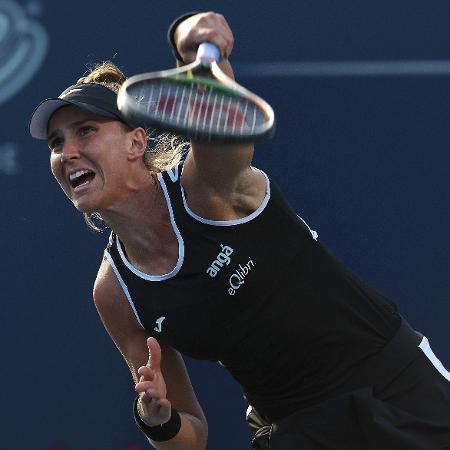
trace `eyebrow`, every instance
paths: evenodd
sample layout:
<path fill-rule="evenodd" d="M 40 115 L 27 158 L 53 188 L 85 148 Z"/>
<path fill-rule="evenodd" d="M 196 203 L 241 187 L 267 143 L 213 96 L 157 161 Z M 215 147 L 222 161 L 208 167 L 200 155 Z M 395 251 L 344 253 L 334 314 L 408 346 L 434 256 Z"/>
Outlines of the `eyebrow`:
<path fill-rule="evenodd" d="M 68 128 L 71 129 L 75 128 L 81 125 L 86 122 L 94 120 L 95 119 L 88 118 L 90 119 L 85 119 L 73 122 L 68 125 Z M 59 129 L 57 129 L 51 132 L 47 137 L 47 141 L 49 141 L 59 133 L 62 131 Z"/>

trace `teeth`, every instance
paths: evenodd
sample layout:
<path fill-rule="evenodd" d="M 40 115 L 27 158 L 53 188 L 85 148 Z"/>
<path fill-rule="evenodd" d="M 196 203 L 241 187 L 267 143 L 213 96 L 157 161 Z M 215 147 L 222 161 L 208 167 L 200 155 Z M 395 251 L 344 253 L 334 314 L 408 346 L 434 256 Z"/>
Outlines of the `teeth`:
<path fill-rule="evenodd" d="M 69 179 L 71 182 L 75 180 L 81 176 L 90 172 L 87 170 L 81 170 L 79 171 L 78 171 L 69 175 Z"/>

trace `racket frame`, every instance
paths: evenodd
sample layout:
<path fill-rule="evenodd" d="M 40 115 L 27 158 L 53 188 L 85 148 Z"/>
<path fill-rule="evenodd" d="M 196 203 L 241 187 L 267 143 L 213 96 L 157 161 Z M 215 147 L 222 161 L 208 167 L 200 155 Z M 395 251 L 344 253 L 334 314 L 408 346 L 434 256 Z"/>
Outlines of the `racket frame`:
<path fill-rule="evenodd" d="M 118 107 L 124 117 L 133 123 L 141 123 L 147 126 L 177 133 L 196 140 L 232 142 L 258 142 L 272 137 L 275 130 L 275 116 L 272 107 L 262 98 L 240 85 L 224 73 L 220 68 L 216 60 L 202 59 L 198 57 L 195 61 L 187 65 L 177 68 L 135 75 L 127 79 L 120 88 L 117 99 Z M 197 129 L 191 129 L 173 124 L 168 125 L 163 121 L 147 115 L 138 108 L 132 108 L 136 101 L 128 92 L 130 86 L 146 81 L 162 79 L 175 79 L 180 75 L 185 76 L 189 73 L 193 74 L 197 71 L 209 71 L 213 80 L 226 90 L 230 90 L 232 94 L 249 100 L 256 105 L 267 120 L 253 132 L 234 135 L 225 135 L 213 132 L 206 134 Z M 201 78 L 205 78 L 206 87 L 210 78 L 200 76 L 199 85 L 202 81 Z"/>

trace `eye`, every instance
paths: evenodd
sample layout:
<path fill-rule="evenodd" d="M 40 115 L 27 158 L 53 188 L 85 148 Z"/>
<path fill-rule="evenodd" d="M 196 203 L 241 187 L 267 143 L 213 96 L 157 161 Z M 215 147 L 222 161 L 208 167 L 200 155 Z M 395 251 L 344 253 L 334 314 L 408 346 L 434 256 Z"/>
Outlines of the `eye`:
<path fill-rule="evenodd" d="M 87 135 L 88 135 L 95 130 L 93 126 L 86 125 L 82 125 L 78 130 L 78 132 L 79 136 L 83 137 Z"/>
<path fill-rule="evenodd" d="M 64 139 L 61 137 L 57 137 L 53 139 L 51 139 L 48 143 L 48 145 L 51 151 L 54 152 L 58 151 L 62 146 L 64 142 Z"/>

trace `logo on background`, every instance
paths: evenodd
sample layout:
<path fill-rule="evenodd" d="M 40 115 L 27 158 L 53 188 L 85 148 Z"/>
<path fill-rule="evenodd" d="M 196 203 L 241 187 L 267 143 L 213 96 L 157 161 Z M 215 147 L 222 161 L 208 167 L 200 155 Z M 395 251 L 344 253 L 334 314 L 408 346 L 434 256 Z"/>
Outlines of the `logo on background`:
<path fill-rule="evenodd" d="M 25 7 L 13 0 L 0 0 L 0 104 L 11 98 L 21 90 L 33 77 L 42 63 L 46 54 L 48 46 L 48 38 L 45 30 L 33 17 L 39 10 L 39 3 L 35 2 Z"/>
<path fill-rule="evenodd" d="M 20 173 L 20 168 L 18 158 L 19 154 L 19 150 L 17 145 L 11 142 L 6 142 L 8 143 L 0 144 L 0 175 L 16 175 Z"/>

